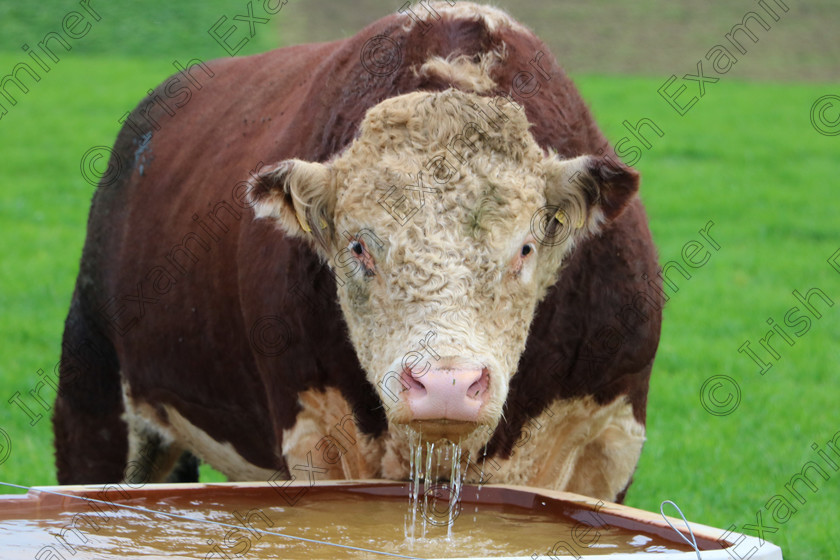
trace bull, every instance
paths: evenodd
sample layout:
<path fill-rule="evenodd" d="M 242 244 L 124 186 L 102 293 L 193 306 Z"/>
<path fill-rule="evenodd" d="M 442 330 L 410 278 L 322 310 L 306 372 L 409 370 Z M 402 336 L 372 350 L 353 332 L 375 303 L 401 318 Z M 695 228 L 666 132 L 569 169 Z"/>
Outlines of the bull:
<path fill-rule="evenodd" d="M 60 484 L 147 480 L 197 481 L 197 458 L 235 480 L 289 479 L 300 466 L 319 478 L 407 478 L 412 433 L 427 441 L 452 440 L 493 468 L 467 470 L 467 479 L 535 485 L 615 500 L 624 497 L 644 443 L 648 383 L 660 332 L 662 302 L 656 254 L 638 192 L 639 174 L 618 160 L 574 86 L 535 34 L 498 9 L 461 2 L 431 4 L 427 16 L 393 13 L 348 39 L 190 65 L 152 91 L 128 117 L 116 140 L 109 167 L 93 199 L 80 269 L 65 327 L 54 426 L 58 477 Z"/>

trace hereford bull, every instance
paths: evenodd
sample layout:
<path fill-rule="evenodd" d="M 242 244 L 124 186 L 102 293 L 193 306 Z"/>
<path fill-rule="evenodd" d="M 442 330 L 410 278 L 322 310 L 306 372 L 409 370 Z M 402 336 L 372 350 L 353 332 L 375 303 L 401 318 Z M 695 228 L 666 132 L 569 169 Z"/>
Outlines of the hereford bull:
<path fill-rule="evenodd" d="M 657 258 L 637 191 L 639 174 L 617 161 L 575 88 L 537 37 L 500 10 L 461 2 L 432 4 L 425 14 L 392 14 L 346 40 L 285 48 L 259 55 L 194 64 L 157 87 L 127 118 L 93 201 L 79 274 L 66 324 L 54 425 L 58 476 L 60 483 L 99 483 L 126 480 L 197 480 L 196 457 L 236 480 L 288 479 L 304 467 L 318 478 L 408 478 L 409 426 L 429 441 L 454 440 L 492 466 L 467 478 L 571 490 L 606 499 L 622 499 L 642 450 L 649 376 L 659 337 L 662 301 L 657 289 Z"/>

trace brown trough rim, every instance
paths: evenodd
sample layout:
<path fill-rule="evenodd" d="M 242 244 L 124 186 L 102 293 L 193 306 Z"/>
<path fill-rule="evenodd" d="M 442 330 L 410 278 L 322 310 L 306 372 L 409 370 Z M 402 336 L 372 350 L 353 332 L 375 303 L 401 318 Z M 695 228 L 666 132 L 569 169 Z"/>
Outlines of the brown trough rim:
<path fill-rule="evenodd" d="M 130 499 L 160 497 L 176 495 L 182 496 L 210 489 L 223 491 L 264 491 L 270 489 L 275 494 L 282 483 L 282 489 L 307 488 L 325 491 L 348 486 L 357 491 L 386 496 L 406 496 L 410 482 L 375 479 L 317 481 L 313 483 L 301 481 L 284 481 L 280 484 L 264 482 L 191 483 L 170 483 L 144 484 L 134 488 L 125 483 L 115 484 L 54 486 L 34 486 L 24 495 L 0 495 L 0 519 L 20 518 L 24 513 L 65 507 L 76 499 L 48 493 L 52 492 L 84 498 L 102 499 L 103 492 L 130 494 Z M 610 525 L 625 528 L 641 524 L 645 531 L 666 539 L 684 544 L 660 514 L 573 493 L 526 486 L 505 484 L 484 484 L 480 488 L 480 503 L 487 505 L 502 505 L 532 508 L 538 498 L 546 498 L 552 501 L 551 508 L 561 515 L 570 517 L 569 513 L 561 508 L 564 504 L 597 513 Z M 733 544 L 721 538 L 727 534 L 725 530 L 689 521 L 700 550 L 720 550 Z M 474 494 L 479 489 L 477 485 L 464 484 L 462 496 L 463 503 L 475 503 Z M 668 517 L 671 522 L 686 538 L 690 538 L 683 519 Z M 118 503 L 121 499 L 110 499 Z"/>

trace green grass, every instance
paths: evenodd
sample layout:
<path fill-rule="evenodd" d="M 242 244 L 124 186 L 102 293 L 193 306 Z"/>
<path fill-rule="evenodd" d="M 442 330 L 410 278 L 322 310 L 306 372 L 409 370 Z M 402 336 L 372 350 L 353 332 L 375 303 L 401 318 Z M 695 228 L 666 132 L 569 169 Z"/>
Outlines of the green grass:
<path fill-rule="evenodd" d="M 837 84 L 752 84 L 721 78 L 685 117 L 678 116 L 655 92 L 664 79 L 583 75 L 575 79 L 613 142 L 628 134 L 620 122 L 650 118 L 665 132 L 662 138 L 648 133 L 652 146 L 636 164 L 643 176 L 642 192 L 662 262 L 680 260 L 680 250 L 710 219 L 715 222 L 711 232 L 722 248 L 688 280 L 676 277 L 679 287 L 666 308 L 662 340 L 652 380 L 648 419 L 648 441 L 627 502 L 656 512 L 661 499 L 677 501 L 689 519 L 715 526 L 754 524 L 757 510 L 763 510 L 765 524 L 780 527 L 769 539 L 783 547 L 787 559 L 829 558 L 840 544 L 832 528 L 840 525 L 840 473 L 831 472 L 815 494 L 800 486 L 806 501 L 786 524 L 775 523 L 764 505 L 810 460 L 820 461 L 810 446 L 813 441 L 822 446 L 838 432 L 836 369 L 840 359 L 840 305 L 829 308 L 793 346 L 777 345 L 783 356 L 764 377 L 737 349 L 748 338 L 756 348 L 770 316 L 778 322 L 795 302 L 790 292 L 818 287 L 840 302 L 840 275 L 825 262 L 839 247 L 836 186 L 838 137 L 823 137 L 810 128 L 809 109 L 816 97 L 837 91 Z M 172 59 L 213 58 L 224 54 L 205 32 L 223 13 L 229 17 L 243 10 L 240 2 L 148 4 L 141 8 L 109 8 L 95 4 L 104 19 L 0 120 L 0 341 L 0 395 L 5 401 L 18 391 L 35 407 L 27 392 L 38 384 L 38 369 L 52 371 L 58 359 L 60 337 L 78 266 L 92 188 L 80 175 L 79 159 L 90 146 L 111 145 L 118 129 L 117 119 L 136 104 L 146 90 L 172 73 Z M 0 479 L 27 485 L 55 483 L 49 411 L 33 426 L 17 406 L 0 404 L 0 425 L 13 443 L 9 459 L 0 466 Z M 55 2 L 51 7 L 23 17 L 10 5 L 0 6 L 0 75 L 25 58 L 19 43 L 39 41 L 76 3 Z M 705 380 L 718 373 L 735 379 L 743 392 L 739 408 L 726 417 L 711 416 L 700 404 L 699 390 Z M 279 16 L 250 42 L 242 53 L 261 51 L 275 43 L 277 29 L 289 24 Z M 220 478 L 205 467 L 202 476 Z"/>
<path fill-rule="evenodd" d="M 716 222 L 710 232 L 721 247 L 702 268 L 691 270 L 692 279 L 673 276 L 680 290 L 669 292 L 662 337 L 652 380 L 648 412 L 648 441 L 627 503 L 656 512 L 661 499 L 675 499 L 689 518 L 720 527 L 755 523 L 756 511 L 762 509 L 764 524 L 779 527 L 779 533 L 767 536 L 791 558 L 831 557 L 838 543 L 829 528 L 840 522 L 836 501 L 840 496 L 840 475 L 828 468 L 829 481 L 819 479 L 817 495 L 798 485 L 806 502 L 785 524 L 776 523 L 764 505 L 774 494 L 786 494 L 785 485 L 810 459 L 823 464 L 810 446 L 813 441 L 823 447 L 840 429 L 837 407 L 836 369 L 840 359 L 840 306 L 820 307 L 824 314 L 791 348 L 775 339 L 781 357 L 766 374 L 736 349 L 747 339 L 755 348 L 768 329 L 767 317 L 781 324 L 786 311 L 797 303 L 790 292 L 821 288 L 835 303 L 840 302 L 840 274 L 825 262 L 840 247 L 834 177 L 838 139 L 817 134 L 808 122 L 811 103 L 833 86 L 756 84 L 721 81 L 683 118 L 655 94 L 661 80 L 582 76 L 576 81 L 613 142 L 628 134 L 620 122 L 651 118 L 665 135 L 648 134 L 652 147 L 644 152 L 637 165 L 643 176 L 642 192 L 662 262 L 681 261 L 681 248 L 710 220 Z M 714 417 L 701 407 L 699 392 L 704 380 L 714 375 L 726 375 L 738 382 L 743 396 L 739 407 L 728 416 Z"/>
<path fill-rule="evenodd" d="M 246 13 L 245 2 L 237 0 L 183 0 L 173 1 L 153 0 L 140 3 L 88 0 L 88 4 L 100 19 L 86 11 L 77 0 L 49 0 L 39 4 L 39 10 L 25 3 L 0 2 L 0 19 L 4 29 L 0 36 L 0 50 L 10 53 L 21 53 L 24 60 L 26 56 L 20 49 L 24 42 L 32 48 L 49 32 L 60 31 L 65 14 L 71 11 L 82 13 L 90 24 L 90 30 L 81 38 L 69 41 L 72 55 L 109 55 L 121 57 L 165 58 L 175 56 L 184 57 L 215 58 L 226 55 L 221 46 L 209 36 L 208 31 L 222 16 L 227 18 L 219 32 L 224 32 L 231 24 L 239 27 L 229 40 L 234 44 L 244 37 L 248 22 L 237 22 L 233 17 Z M 269 22 L 255 24 L 255 33 L 243 47 L 241 54 L 249 54 L 277 47 L 280 35 L 278 31 L 284 8 L 276 15 L 268 17 L 262 10 L 263 2 L 253 2 L 254 17 L 268 18 Z M 86 26 L 79 22 L 77 34 L 81 34 Z M 51 44 L 57 53 L 63 53 L 62 49 Z"/>

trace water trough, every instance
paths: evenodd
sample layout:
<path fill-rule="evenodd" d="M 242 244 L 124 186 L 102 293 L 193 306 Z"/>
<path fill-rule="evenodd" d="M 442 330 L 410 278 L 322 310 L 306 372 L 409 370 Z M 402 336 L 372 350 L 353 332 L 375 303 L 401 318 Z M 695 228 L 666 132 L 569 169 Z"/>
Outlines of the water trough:
<path fill-rule="evenodd" d="M 5 560 L 22 559 L 55 560 L 80 557 L 229 559 L 360 558 L 510 559 L 575 558 L 619 560 L 644 558 L 722 560 L 746 555 L 754 548 L 753 560 L 781 560 L 781 549 L 763 540 L 690 522 L 700 553 L 685 543 L 660 515 L 575 494 L 512 485 L 464 485 L 456 512 L 433 486 L 425 488 L 413 511 L 410 506 L 410 483 L 375 480 L 354 481 L 250 483 L 196 484 L 148 484 L 134 489 L 126 485 L 33 487 L 26 495 L 0 495 L 0 556 Z M 689 535 L 682 520 L 672 519 L 672 524 Z"/>

